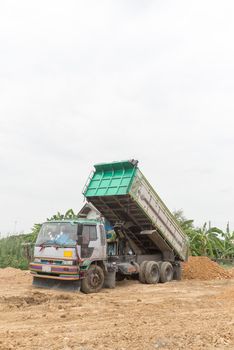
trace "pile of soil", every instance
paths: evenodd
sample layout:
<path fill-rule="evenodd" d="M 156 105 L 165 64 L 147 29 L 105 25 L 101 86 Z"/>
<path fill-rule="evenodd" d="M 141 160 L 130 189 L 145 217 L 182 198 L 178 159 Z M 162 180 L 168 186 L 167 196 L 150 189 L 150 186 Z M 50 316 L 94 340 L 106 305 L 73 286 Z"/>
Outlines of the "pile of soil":
<path fill-rule="evenodd" d="M 196 256 L 190 256 L 187 262 L 182 264 L 183 273 L 182 274 L 182 278 L 185 279 L 209 280 L 220 279 L 227 279 L 232 277 L 232 274 L 228 271 L 223 268 L 215 262 L 204 256 L 194 257 Z"/>
<path fill-rule="evenodd" d="M 18 269 L 10 267 L 6 267 L 8 268 L 0 268 L 0 283 L 5 283 L 6 279 L 8 281 L 14 281 L 14 282 L 19 284 L 31 281 L 31 276 L 29 271 L 25 271 Z"/>

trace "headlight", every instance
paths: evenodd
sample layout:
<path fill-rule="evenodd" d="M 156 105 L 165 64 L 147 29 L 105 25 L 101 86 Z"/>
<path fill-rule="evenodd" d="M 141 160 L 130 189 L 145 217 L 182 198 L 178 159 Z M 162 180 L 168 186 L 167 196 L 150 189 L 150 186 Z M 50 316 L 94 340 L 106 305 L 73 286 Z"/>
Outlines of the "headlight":
<path fill-rule="evenodd" d="M 41 262 L 41 259 L 37 258 L 36 259 L 35 257 L 34 262 L 39 263 Z"/>

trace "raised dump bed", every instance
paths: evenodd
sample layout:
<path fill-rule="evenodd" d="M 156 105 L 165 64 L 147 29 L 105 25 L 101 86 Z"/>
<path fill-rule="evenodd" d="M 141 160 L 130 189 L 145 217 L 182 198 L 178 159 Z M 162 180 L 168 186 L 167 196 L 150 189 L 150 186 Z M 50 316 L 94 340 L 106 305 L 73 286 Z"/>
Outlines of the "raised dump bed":
<path fill-rule="evenodd" d="M 134 243 L 137 248 L 139 254 L 157 253 L 159 251 L 163 253 L 165 259 L 171 260 L 176 259 L 184 261 L 187 260 L 188 252 L 188 240 L 172 214 L 146 179 L 137 166 L 138 162 L 134 160 L 117 162 L 105 164 L 98 164 L 94 166 L 95 170 L 91 176 L 83 192 L 84 196 L 100 211 L 102 215 L 114 225 L 117 222 L 123 222 L 127 233 L 129 237 Z"/>

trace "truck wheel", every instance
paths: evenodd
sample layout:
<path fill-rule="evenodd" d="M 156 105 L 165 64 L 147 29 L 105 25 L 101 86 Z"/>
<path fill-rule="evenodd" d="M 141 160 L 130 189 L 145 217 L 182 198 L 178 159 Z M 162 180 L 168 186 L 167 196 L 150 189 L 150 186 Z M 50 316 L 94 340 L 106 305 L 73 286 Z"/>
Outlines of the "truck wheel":
<path fill-rule="evenodd" d="M 90 293 L 94 293 L 98 292 L 102 289 L 104 282 L 104 275 L 103 271 L 101 267 L 97 265 L 91 265 L 88 270 L 84 279 L 82 279 L 81 284 L 81 291 L 87 294 Z"/>
<path fill-rule="evenodd" d="M 169 262 L 164 262 L 161 264 L 160 275 L 160 281 L 161 283 L 170 282 L 173 278 L 173 273 L 174 273 L 172 264 Z"/>
<path fill-rule="evenodd" d="M 149 261 L 144 261 L 140 264 L 139 273 L 139 281 L 142 283 L 146 283 L 145 277 L 145 273 L 146 265 L 148 262 Z"/>
<path fill-rule="evenodd" d="M 155 284 L 159 282 L 160 274 L 159 265 L 158 263 L 153 261 L 148 261 L 150 262 L 147 262 L 145 270 L 145 277 L 146 283 L 151 284 Z"/>
<path fill-rule="evenodd" d="M 179 265 L 175 265 L 174 268 L 174 272 L 173 279 L 177 280 L 181 280 L 182 276 L 182 268 L 180 264 Z"/>

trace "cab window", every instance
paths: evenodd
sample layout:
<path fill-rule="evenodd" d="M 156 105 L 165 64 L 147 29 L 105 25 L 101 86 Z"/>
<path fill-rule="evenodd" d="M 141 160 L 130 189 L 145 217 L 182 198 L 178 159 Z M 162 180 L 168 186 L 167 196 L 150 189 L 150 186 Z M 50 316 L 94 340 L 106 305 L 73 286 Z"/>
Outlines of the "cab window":
<path fill-rule="evenodd" d="M 84 225 L 83 230 L 82 237 L 83 235 L 83 241 L 84 243 L 88 243 L 89 241 L 93 241 L 97 240 L 97 232 L 96 225 Z"/>

